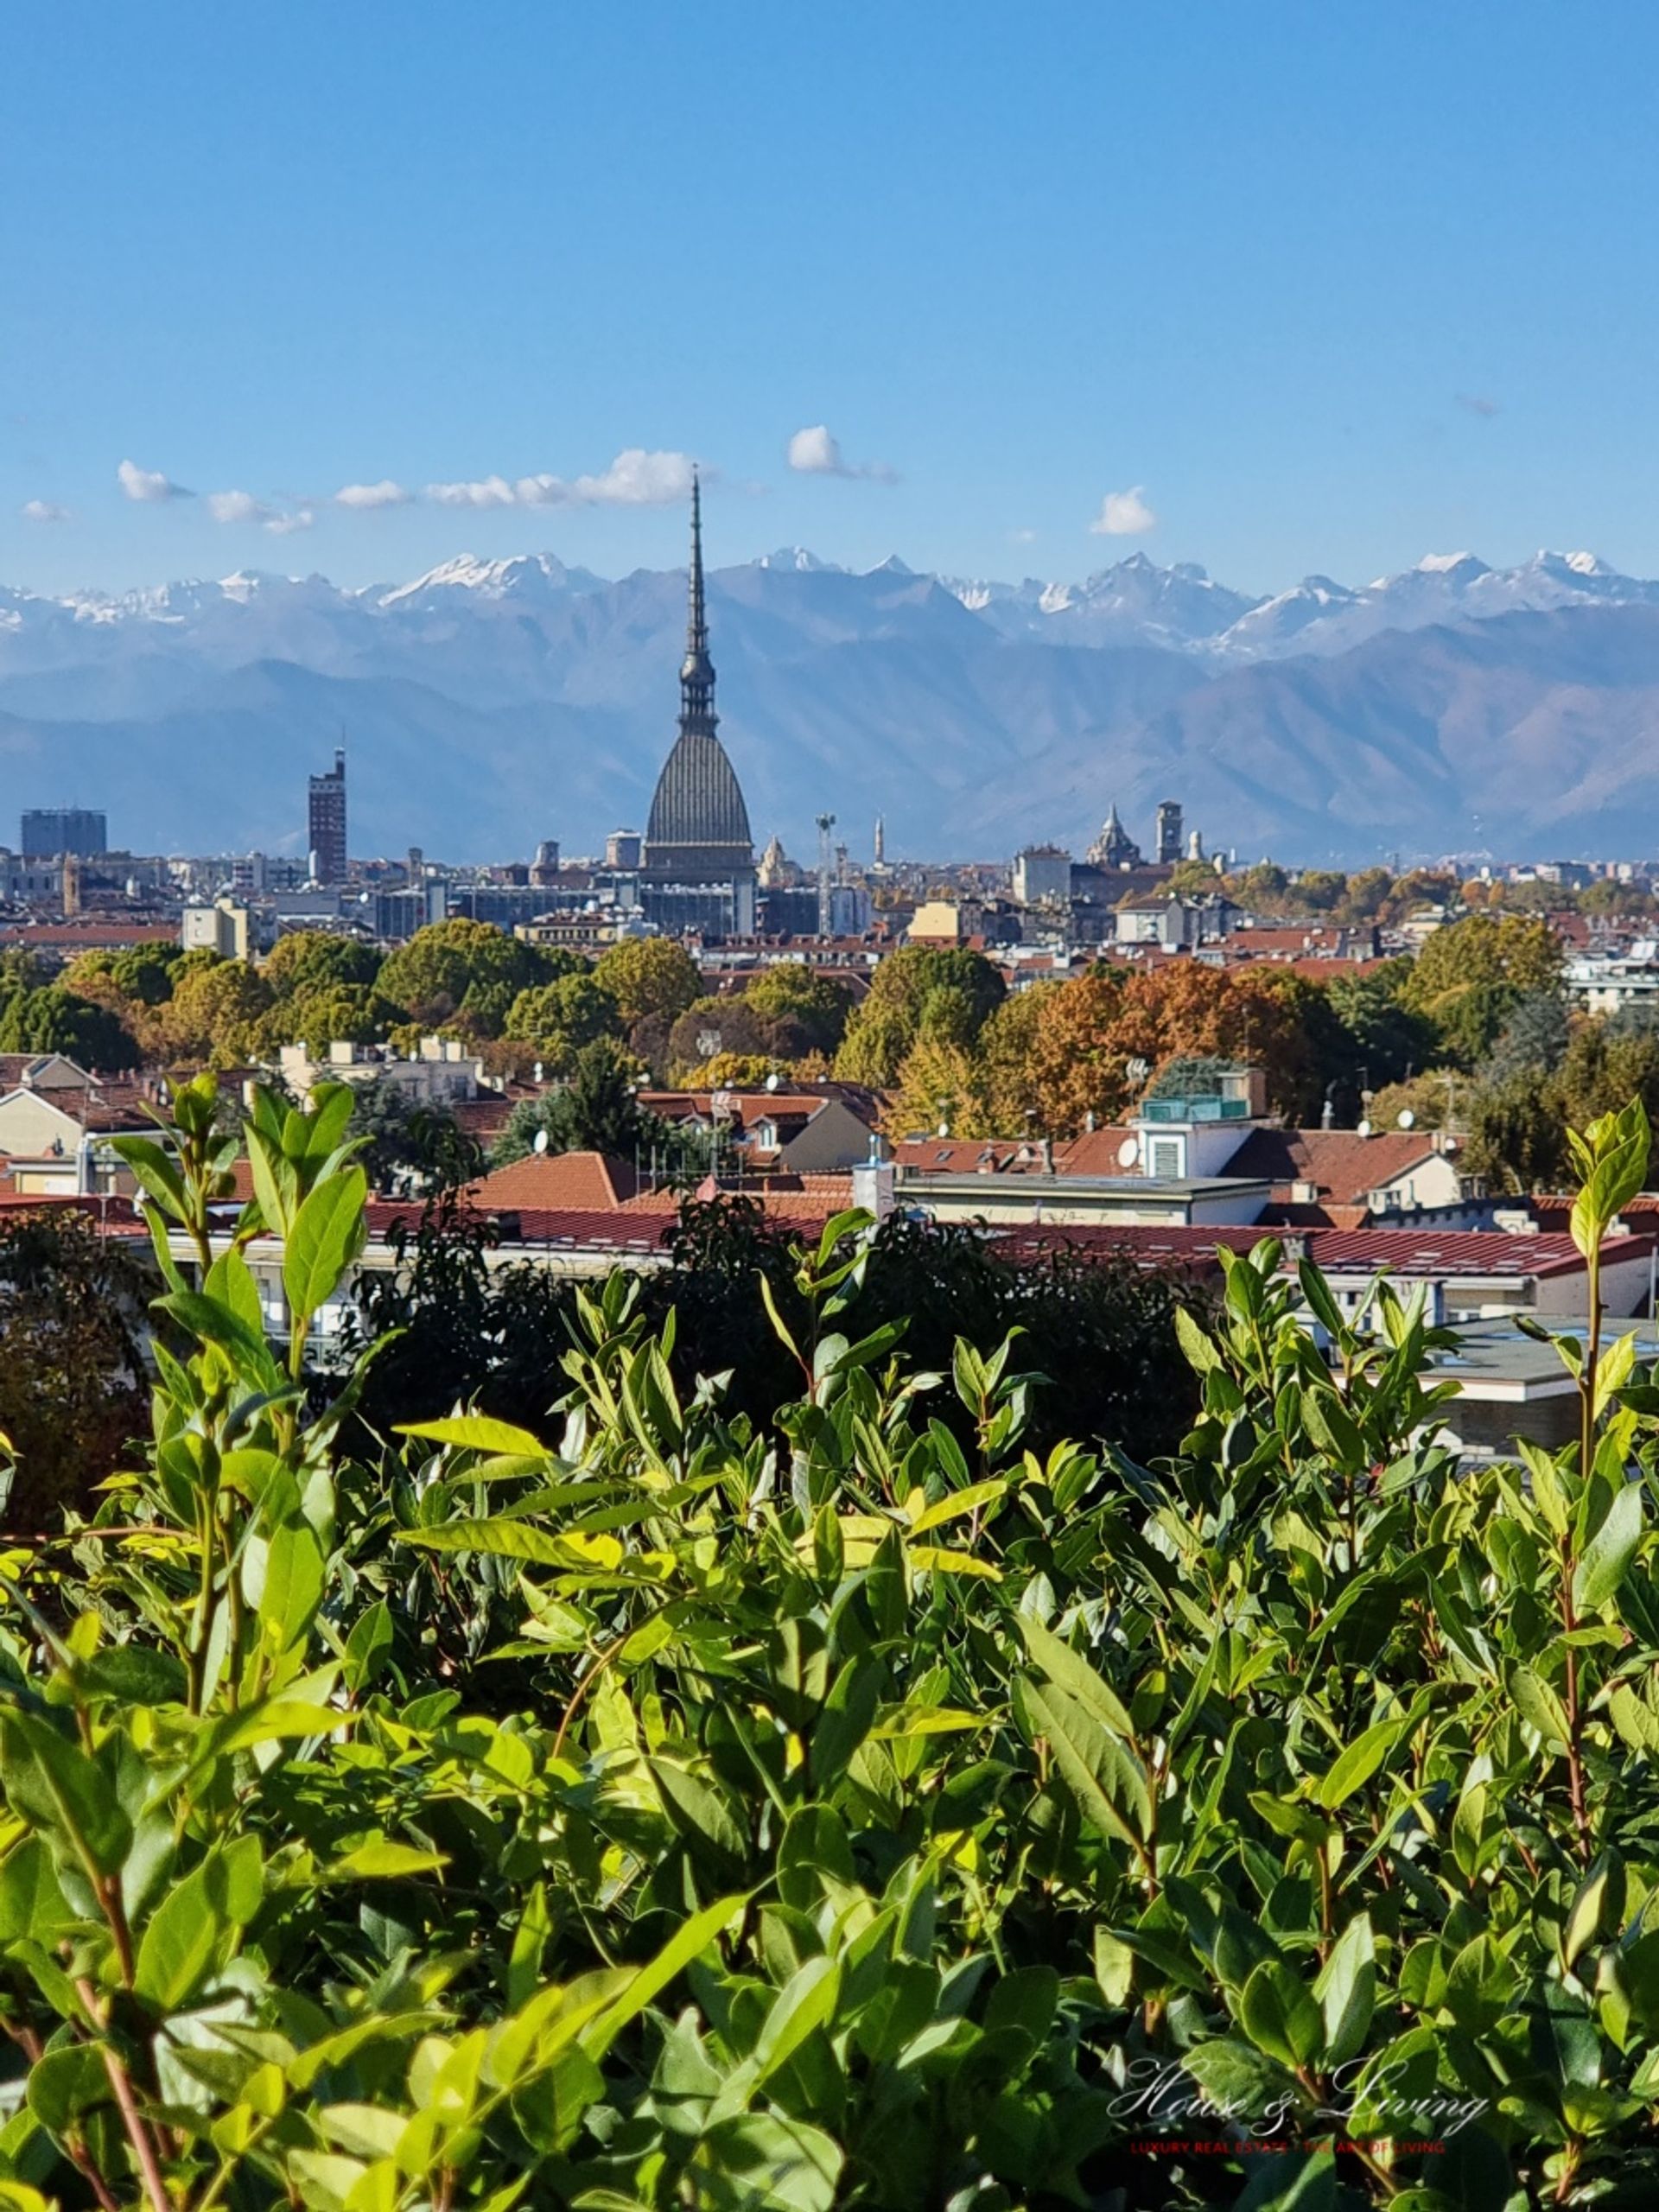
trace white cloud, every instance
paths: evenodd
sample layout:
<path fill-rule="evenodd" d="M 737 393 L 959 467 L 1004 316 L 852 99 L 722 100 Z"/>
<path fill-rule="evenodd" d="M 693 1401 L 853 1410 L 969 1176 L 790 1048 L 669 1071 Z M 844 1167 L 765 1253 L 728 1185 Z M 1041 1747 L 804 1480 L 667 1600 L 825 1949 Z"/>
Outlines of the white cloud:
<path fill-rule="evenodd" d="M 214 520 L 222 524 L 257 525 L 275 535 L 286 535 L 311 528 L 315 518 L 310 508 L 280 509 L 272 506 L 244 490 L 232 490 L 208 494 L 207 505 Z"/>
<path fill-rule="evenodd" d="M 333 495 L 334 504 L 351 510 L 371 511 L 409 504 L 414 495 L 403 486 L 391 480 L 383 480 L 378 482 L 346 485 Z"/>
<path fill-rule="evenodd" d="M 1032 543 L 1036 541 L 1039 534 L 1035 529 L 1026 527 L 1014 529 L 1008 533 L 1011 543 L 1022 545 Z"/>
<path fill-rule="evenodd" d="M 273 511 L 244 490 L 231 490 L 207 494 L 207 505 L 214 520 L 222 524 L 263 523 L 272 519 Z"/>
<path fill-rule="evenodd" d="M 1135 486 L 1126 490 L 1109 492 L 1104 496 L 1099 515 L 1089 526 L 1091 533 L 1115 536 L 1130 536 L 1146 533 L 1155 527 L 1157 518 L 1143 499 L 1143 486 Z"/>
<path fill-rule="evenodd" d="M 31 499 L 22 506 L 21 512 L 23 518 L 32 522 L 41 524 L 59 524 L 67 522 L 70 518 L 68 512 L 66 508 L 54 503 L 37 499 Z"/>
<path fill-rule="evenodd" d="M 498 474 L 479 480 L 429 484 L 426 498 L 440 505 L 480 508 L 504 506 L 645 505 L 678 504 L 690 496 L 693 462 L 685 453 L 630 448 L 620 453 L 606 470 L 568 480 L 548 474 L 527 475 L 511 482 Z"/>
<path fill-rule="evenodd" d="M 798 429 L 789 440 L 787 456 L 789 467 L 798 473 L 842 474 L 844 471 L 838 442 L 825 425 L 822 424 Z"/>
<path fill-rule="evenodd" d="M 839 442 L 825 424 L 801 428 L 790 437 L 787 448 L 788 467 L 796 473 L 823 474 L 892 484 L 898 480 L 896 472 L 885 463 L 850 464 L 844 460 Z"/>
<path fill-rule="evenodd" d="M 427 486 L 426 497 L 437 504 L 453 506 L 486 508 L 516 504 L 513 486 L 500 476 L 467 482 L 435 483 Z"/>
<path fill-rule="evenodd" d="M 130 460 L 124 459 L 119 465 L 117 473 L 121 489 L 129 499 L 141 503 L 162 503 L 194 496 L 188 489 L 170 480 L 162 472 L 141 469 Z"/>

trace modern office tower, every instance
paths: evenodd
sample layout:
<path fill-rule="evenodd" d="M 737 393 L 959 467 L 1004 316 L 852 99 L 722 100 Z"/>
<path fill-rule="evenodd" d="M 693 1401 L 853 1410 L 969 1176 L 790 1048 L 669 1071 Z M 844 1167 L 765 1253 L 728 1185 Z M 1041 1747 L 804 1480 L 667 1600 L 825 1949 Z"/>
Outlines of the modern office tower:
<path fill-rule="evenodd" d="M 308 843 L 312 876 L 319 885 L 330 886 L 345 883 L 347 873 L 347 828 L 346 760 L 344 750 L 336 750 L 333 771 L 308 779 Z"/>
<path fill-rule="evenodd" d="M 26 859 L 71 855 L 84 859 L 97 856 L 108 850 L 105 812 L 74 807 L 25 810 L 21 816 L 21 855 Z"/>

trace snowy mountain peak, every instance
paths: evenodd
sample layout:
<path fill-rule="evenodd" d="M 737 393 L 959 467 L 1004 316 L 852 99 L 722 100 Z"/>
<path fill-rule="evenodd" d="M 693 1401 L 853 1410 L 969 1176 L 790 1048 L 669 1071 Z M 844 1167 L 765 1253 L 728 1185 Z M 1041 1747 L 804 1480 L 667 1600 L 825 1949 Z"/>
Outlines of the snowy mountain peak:
<path fill-rule="evenodd" d="M 1490 573 L 1486 565 L 1467 550 L 1448 554 L 1427 554 L 1415 565 L 1415 572 L 1425 575 L 1479 574 Z"/>
<path fill-rule="evenodd" d="M 760 569 L 804 574 L 829 572 L 843 573 L 836 564 L 826 563 L 804 546 L 778 548 L 772 552 L 758 556 L 750 565 Z"/>
<path fill-rule="evenodd" d="M 413 582 L 383 592 L 378 602 L 383 608 L 423 600 L 433 594 L 461 590 L 487 601 L 530 598 L 544 599 L 555 594 L 595 589 L 603 581 L 584 569 L 570 569 L 553 554 L 543 553 L 486 561 L 466 553 L 441 564 Z"/>

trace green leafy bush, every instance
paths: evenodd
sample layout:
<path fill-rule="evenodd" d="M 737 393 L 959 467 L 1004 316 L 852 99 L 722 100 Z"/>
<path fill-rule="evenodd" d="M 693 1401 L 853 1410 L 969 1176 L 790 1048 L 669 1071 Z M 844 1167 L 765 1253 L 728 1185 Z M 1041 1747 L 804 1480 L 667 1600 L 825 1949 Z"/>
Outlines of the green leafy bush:
<path fill-rule="evenodd" d="M 717 1383 L 683 1389 L 626 1275 L 581 1298 L 549 1435 L 467 1412 L 412 1424 L 368 1460 L 337 1449 L 376 1350 L 321 1412 L 307 1394 L 305 1331 L 359 1251 L 364 1180 L 338 1090 L 301 1111 L 262 1100 L 245 1129 L 257 1197 L 237 1232 L 283 1235 L 291 1343 L 270 1345 L 247 1263 L 207 1225 L 230 1165 L 206 1087 L 189 1088 L 164 1142 L 127 1151 L 152 1200 L 165 1289 L 152 1446 L 87 1522 L 0 1559 L 0 2006 L 13 2055 L 0 2120 L 0 2206 L 422 2208 L 903 2208 L 1486 2206 L 1654 2201 L 1659 2074 L 1659 1624 L 1647 1464 L 1659 1399 L 1621 1338 L 1565 1347 L 1583 1395 L 1578 1448 L 1461 1474 L 1435 1436 L 1437 1332 L 1383 1285 L 1363 1330 L 1338 1314 L 1317 1274 L 1282 1281 L 1273 1248 L 1229 1263 L 1218 1325 L 1176 1319 L 1204 1402 L 1180 1456 L 1153 1470 L 1070 1447 L 1025 1449 L 1031 1387 L 1011 1355 L 958 1345 L 947 1376 L 906 1367 L 900 1321 L 851 1335 L 868 1224 L 844 1215 L 765 1297 L 800 1390 L 769 1425 L 724 1413 Z M 1638 1108 L 1578 1140 L 1586 1251 L 1639 1183 L 1649 1135 Z M 170 1256 L 169 1221 L 200 1251 L 199 1279 Z M 967 1446 L 932 1411 L 950 1398 L 966 1419 Z M 1297 1317 L 1306 1306 L 1330 1334 L 1329 1363 Z"/>

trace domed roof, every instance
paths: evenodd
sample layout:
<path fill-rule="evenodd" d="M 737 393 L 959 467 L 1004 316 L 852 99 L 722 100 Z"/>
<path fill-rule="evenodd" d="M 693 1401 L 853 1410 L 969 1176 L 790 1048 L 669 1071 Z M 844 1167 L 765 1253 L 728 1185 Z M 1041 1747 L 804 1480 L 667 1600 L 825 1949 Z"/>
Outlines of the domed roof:
<path fill-rule="evenodd" d="M 752 852 L 752 836 L 746 804 L 733 766 L 718 737 L 686 728 L 677 740 L 662 770 L 652 804 L 646 834 L 647 852 L 658 855 L 664 846 L 729 846 Z"/>

